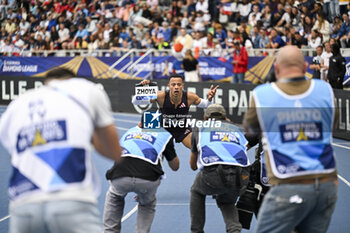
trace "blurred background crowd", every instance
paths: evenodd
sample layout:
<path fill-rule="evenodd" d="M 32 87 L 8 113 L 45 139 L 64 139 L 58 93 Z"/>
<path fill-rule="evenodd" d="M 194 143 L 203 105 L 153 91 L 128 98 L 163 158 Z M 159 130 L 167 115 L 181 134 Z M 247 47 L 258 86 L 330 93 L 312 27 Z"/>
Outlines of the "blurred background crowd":
<path fill-rule="evenodd" d="M 254 48 L 279 48 L 288 44 L 296 45 L 300 48 L 310 48 L 315 49 L 327 41 L 338 42 L 342 48 L 350 47 L 350 27 L 349 16 L 350 4 L 336 0 L 325 0 L 321 1 L 307 0 L 232 0 L 181 0 L 177 1 L 163 0 L 147 0 L 143 1 L 131 0 L 31 0 L 0 0 L 0 53 L 4 55 L 18 55 L 23 51 L 52 50 L 70 50 L 74 49 L 94 51 L 99 49 L 120 50 L 154 48 L 160 50 L 171 48 L 177 38 L 191 37 L 192 41 L 191 45 L 196 56 L 203 55 L 220 56 L 229 49 L 234 48 L 234 41 L 239 41 L 248 50 Z"/>

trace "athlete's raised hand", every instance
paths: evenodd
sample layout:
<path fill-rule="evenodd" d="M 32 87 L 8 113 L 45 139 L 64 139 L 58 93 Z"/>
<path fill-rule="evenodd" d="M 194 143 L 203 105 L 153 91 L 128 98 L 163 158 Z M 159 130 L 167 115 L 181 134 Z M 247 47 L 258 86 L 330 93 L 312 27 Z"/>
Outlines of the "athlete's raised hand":
<path fill-rule="evenodd" d="M 150 84 L 151 81 L 149 80 L 143 80 L 142 82 L 141 80 L 141 85 L 145 86 L 144 85 Z"/>
<path fill-rule="evenodd" d="M 213 100 L 211 99 L 215 96 L 217 88 L 220 86 L 218 84 L 214 89 L 214 87 L 212 84 L 211 86 L 208 93 L 208 100 L 211 101 Z"/>

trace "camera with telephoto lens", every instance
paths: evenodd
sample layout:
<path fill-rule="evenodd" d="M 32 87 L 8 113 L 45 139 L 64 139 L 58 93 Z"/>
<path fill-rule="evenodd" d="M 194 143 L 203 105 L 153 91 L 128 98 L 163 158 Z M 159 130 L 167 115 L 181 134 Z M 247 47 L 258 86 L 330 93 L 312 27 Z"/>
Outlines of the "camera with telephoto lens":
<path fill-rule="evenodd" d="M 236 206 L 238 210 L 239 220 L 242 225 L 243 229 L 250 229 L 250 225 L 253 214 L 257 215 L 259 211 L 264 196 L 269 188 L 261 183 L 260 177 L 261 167 L 261 158 L 260 158 L 262 150 L 262 146 L 261 141 L 258 147 L 255 152 L 255 161 L 250 167 L 250 171 L 249 182 L 246 190 L 240 197 L 238 201 Z"/>
<path fill-rule="evenodd" d="M 240 197 L 238 201 L 236 206 L 238 210 L 239 218 L 240 223 L 241 223 L 243 228 L 246 229 L 250 229 L 250 226 L 253 214 L 257 214 L 260 204 L 258 200 L 259 192 L 254 186 L 253 182 L 250 181 L 246 190 Z"/>

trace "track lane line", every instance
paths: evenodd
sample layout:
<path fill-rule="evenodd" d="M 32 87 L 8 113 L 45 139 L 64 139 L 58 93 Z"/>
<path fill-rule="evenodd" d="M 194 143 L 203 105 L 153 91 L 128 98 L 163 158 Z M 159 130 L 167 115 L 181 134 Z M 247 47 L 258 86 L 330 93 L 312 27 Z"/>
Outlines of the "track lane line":
<path fill-rule="evenodd" d="M 138 203 L 134 208 L 125 215 L 121 220 L 121 222 L 123 222 L 129 218 L 130 216 L 136 212 L 138 208 Z"/>
<path fill-rule="evenodd" d="M 350 147 L 349 146 L 345 146 L 340 144 L 334 143 L 332 143 L 332 145 L 338 147 L 350 150 Z"/>
<path fill-rule="evenodd" d="M 10 215 L 9 215 L 7 216 L 6 216 L 0 219 L 0 222 L 2 222 L 8 219 L 9 217 L 10 219 Z"/>
<path fill-rule="evenodd" d="M 339 175 L 337 175 L 339 179 L 343 181 L 349 188 L 350 186 L 350 182 L 348 181 L 343 177 L 338 174 Z"/>

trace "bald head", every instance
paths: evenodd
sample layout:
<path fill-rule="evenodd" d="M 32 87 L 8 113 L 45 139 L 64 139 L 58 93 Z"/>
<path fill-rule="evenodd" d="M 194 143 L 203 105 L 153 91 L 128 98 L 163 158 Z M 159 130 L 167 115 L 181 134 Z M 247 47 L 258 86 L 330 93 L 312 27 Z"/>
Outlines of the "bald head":
<path fill-rule="evenodd" d="M 300 49 L 298 47 L 289 45 L 280 49 L 276 58 L 275 67 L 277 80 L 278 79 L 304 76 L 307 64 L 305 62 L 304 56 Z"/>

